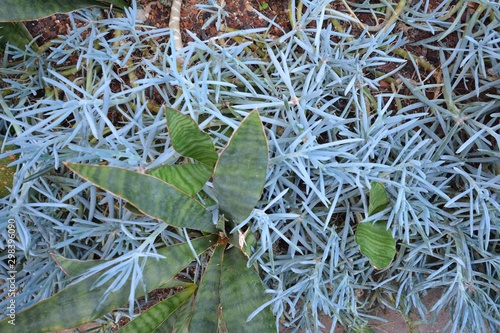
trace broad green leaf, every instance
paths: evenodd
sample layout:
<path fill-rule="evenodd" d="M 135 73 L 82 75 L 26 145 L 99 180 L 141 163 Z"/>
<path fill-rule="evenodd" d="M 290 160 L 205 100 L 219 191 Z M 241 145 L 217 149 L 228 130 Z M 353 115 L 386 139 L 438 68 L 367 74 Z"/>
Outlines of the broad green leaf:
<path fill-rule="evenodd" d="M 220 296 L 221 300 L 222 312 L 228 332 L 249 333 L 253 333 L 257 332 L 262 333 L 276 333 L 276 327 L 274 317 L 270 309 L 266 308 L 261 311 L 247 323 L 247 320 L 254 311 L 268 301 L 263 285 L 256 271 L 252 268 L 246 268 L 247 258 L 235 247 L 225 252 L 222 264 L 221 287 Z"/>
<path fill-rule="evenodd" d="M 15 332 L 49 332 L 76 327 L 96 319 L 105 314 L 127 303 L 130 286 L 130 280 L 117 292 L 110 293 L 100 308 L 96 312 L 96 306 L 106 290 L 113 281 L 109 281 L 99 287 L 93 288 L 99 278 L 104 273 L 98 273 L 76 284 L 67 287 L 55 295 L 38 303 L 22 312 L 16 314 Z M 164 259 L 148 259 L 143 270 L 144 285 L 147 293 L 165 284 L 172 279 L 194 259 L 194 255 L 188 243 L 183 243 L 157 250 L 157 254 L 167 257 Z M 197 254 L 203 253 L 217 241 L 217 235 L 211 235 L 192 240 L 191 243 Z M 0 322 L 0 332 L 11 332 L 12 325 L 8 323 L 8 318 Z M 144 296 L 145 292 L 141 283 L 136 292 L 136 297 Z"/>
<path fill-rule="evenodd" d="M 204 164 L 180 164 L 178 165 L 167 165 L 159 167 L 148 172 L 150 175 L 160 179 L 172 185 L 192 197 L 199 192 L 211 176 L 214 168 Z"/>
<path fill-rule="evenodd" d="M 191 297 L 196 289 L 196 285 L 194 285 L 154 305 L 122 328 L 117 332 L 122 333 L 138 333 L 136 332 L 147 333 L 158 332 L 158 328 Z"/>
<path fill-rule="evenodd" d="M 20 22 L 0 22 L 0 49 L 5 49 L 7 43 L 11 44 L 17 47 L 22 50 L 24 50 L 26 45 L 28 45 L 33 39 L 26 27 Z M 31 47 L 36 51 L 38 48 L 36 43 L 33 43 Z"/>
<path fill-rule="evenodd" d="M 391 231 L 386 229 L 387 222 L 383 221 L 378 221 L 374 223 L 368 222 L 360 223 L 357 228 L 355 238 L 357 244 L 359 244 L 361 253 L 367 257 L 372 265 L 377 269 L 381 269 L 387 267 L 392 261 L 396 252 L 395 248 L 396 242 L 391 233 Z"/>
<path fill-rule="evenodd" d="M 219 292 L 221 280 L 221 265 L 225 246 L 223 245 L 217 247 L 213 255 L 202 279 L 196 296 L 195 305 L 192 319 L 189 328 L 191 332 L 217 332 L 219 314 L 220 298 Z"/>
<path fill-rule="evenodd" d="M 368 212 L 369 216 L 370 216 L 379 212 L 386 208 L 389 202 L 389 200 L 384 187 L 382 183 L 376 182 L 372 182 L 369 197 L 369 207 Z"/>
<path fill-rule="evenodd" d="M 386 268 L 392 261 L 396 252 L 395 248 L 396 242 L 392 235 L 390 230 L 386 230 L 386 221 L 378 221 L 374 223 L 368 222 L 359 224 L 356 231 L 355 238 L 356 243 L 360 246 L 360 252 L 370 260 L 371 265 L 378 269 Z M 389 200 L 383 184 L 376 182 L 372 182 L 371 185 L 369 201 L 369 207 L 368 211 L 370 216 L 379 212 L 387 207 Z"/>
<path fill-rule="evenodd" d="M 64 163 L 68 167 L 85 179 L 110 192 L 128 201 L 141 211 L 147 215 L 161 220 L 171 225 L 199 230 L 209 232 L 215 232 L 215 227 L 212 223 L 212 218 L 210 213 L 200 203 L 170 184 L 168 184 L 155 177 L 120 168 L 112 167 Z"/>
<path fill-rule="evenodd" d="M 254 110 L 243 120 L 239 127 L 233 134 L 230 139 L 228 144 L 221 154 L 218 161 L 214 172 L 213 181 L 214 190 L 220 209 L 228 219 L 237 224 L 247 218 L 258 201 L 262 193 L 266 175 L 268 162 L 268 150 L 267 141 L 262 123 L 257 110 Z"/>
<path fill-rule="evenodd" d="M 25 21 L 30 20 L 34 20 L 49 16 L 56 13 L 65 13 L 88 7 L 96 6 L 107 7 L 111 4 L 115 6 L 115 8 L 124 8 L 128 6 L 126 2 L 122 0 L 0 0 L 0 22 Z"/>
<path fill-rule="evenodd" d="M 166 107 L 167 125 L 174 149 L 181 155 L 183 156 L 192 158 L 202 163 L 213 167 L 217 161 L 218 157 L 212 140 L 209 135 L 201 131 L 195 121 L 191 118 L 174 109 Z"/>
<path fill-rule="evenodd" d="M 126 204 L 125 202 L 124 208 L 133 214 L 140 216 L 144 216 L 145 214 L 139 210 L 139 209 L 134 206 L 129 202 L 127 202 Z"/>

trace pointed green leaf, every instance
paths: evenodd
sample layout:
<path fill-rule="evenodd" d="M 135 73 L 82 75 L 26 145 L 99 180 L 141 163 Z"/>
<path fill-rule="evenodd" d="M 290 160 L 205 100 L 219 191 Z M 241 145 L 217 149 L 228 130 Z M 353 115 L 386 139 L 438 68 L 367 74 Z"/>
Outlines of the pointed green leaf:
<path fill-rule="evenodd" d="M 158 332 L 165 333 L 195 333 L 189 331 L 189 323 L 191 319 L 192 315 L 195 297 L 192 297 L 185 303 L 175 312 L 159 327 Z"/>
<path fill-rule="evenodd" d="M 199 192 L 211 176 L 214 168 L 204 164 L 182 164 L 178 165 L 165 165 L 152 170 L 148 174 L 164 181 L 165 182 L 170 184 L 192 197 Z"/>
<path fill-rule="evenodd" d="M 355 238 L 356 242 L 360 247 L 361 253 L 367 257 L 372 265 L 377 269 L 381 269 L 387 267 L 392 261 L 396 252 L 395 248 L 396 242 L 391 233 L 391 231 L 386 229 L 386 221 L 378 221 L 374 223 L 368 222 L 360 223 L 357 228 Z"/>
<path fill-rule="evenodd" d="M 122 328 L 117 332 L 122 333 L 135 333 L 139 332 L 144 333 L 157 332 L 158 327 L 160 326 L 191 297 L 196 289 L 196 285 L 194 285 L 154 305 Z"/>
<path fill-rule="evenodd" d="M 243 120 L 239 127 L 233 134 L 230 139 L 228 144 L 221 154 L 217 163 L 214 173 L 213 181 L 214 191 L 221 211 L 231 220 L 237 224 L 247 218 L 257 203 L 262 193 L 266 175 L 268 162 L 268 150 L 267 141 L 262 123 L 257 110 L 254 110 Z"/>
<path fill-rule="evenodd" d="M 88 270 L 101 264 L 106 262 L 108 260 L 83 260 L 69 259 L 62 256 L 58 254 L 52 253 L 51 255 L 56 262 L 56 263 L 66 275 L 74 277 Z M 173 288 L 188 287 L 193 283 L 190 283 L 176 279 L 173 279 L 158 287 L 161 288 Z"/>
<path fill-rule="evenodd" d="M 378 182 L 372 182 L 369 197 L 369 209 L 368 214 L 370 216 L 379 212 L 386 208 L 389 202 L 389 201 L 384 185 Z"/>
<path fill-rule="evenodd" d="M 85 179 L 110 192 L 128 201 L 147 215 L 161 220 L 171 225 L 199 230 L 209 232 L 215 232 L 215 227 L 212 223 L 212 218 L 210 213 L 197 201 L 175 187 L 162 181 L 157 178 L 147 175 L 120 168 L 112 167 L 65 163 L 65 165 Z"/>
<path fill-rule="evenodd" d="M 256 271 L 252 268 L 246 268 L 247 258 L 235 247 L 225 252 L 222 264 L 221 287 L 220 296 L 223 316 L 225 321 L 228 332 L 249 333 L 259 332 L 260 333 L 276 333 L 276 326 L 273 314 L 269 308 L 265 308 L 248 322 L 247 321 L 248 317 L 259 307 L 268 301 L 263 285 Z"/>
<path fill-rule="evenodd" d="M 221 266 L 225 245 L 216 248 L 200 284 L 196 297 L 193 315 L 189 328 L 191 332 L 216 332 L 218 325 L 220 298 L 219 292 L 220 288 L 221 270 Z"/>
<path fill-rule="evenodd" d="M 87 270 L 106 262 L 106 260 L 84 260 L 68 259 L 59 254 L 51 253 L 51 255 L 57 264 L 66 275 L 71 276 L 75 276 L 80 274 Z"/>
<path fill-rule="evenodd" d="M 396 252 L 395 248 L 396 242 L 392 235 L 391 231 L 386 229 L 386 222 L 382 221 L 378 221 L 374 223 L 368 222 L 359 224 L 356 231 L 355 238 L 356 243 L 360 246 L 360 252 L 370 260 L 371 265 L 378 269 L 386 268 L 392 261 Z M 389 200 L 383 184 L 376 182 L 372 182 L 370 192 L 368 213 L 371 215 L 378 213 L 387 207 Z"/>
<path fill-rule="evenodd" d="M 129 202 L 126 202 L 124 206 L 124 208 L 133 214 L 140 216 L 144 216 L 145 214 Z"/>
<path fill-rule="evenodd" d="M 15 332 L 49 332 L 76 327 L 96 319 L 118 307 L 127 304 L 130 286 L 130 280 L 118 291 L 110 293 L 99 310 L 95 311 L 98 302 L 113 281 L 109 281 L 99 287 L 93 288 L 99 278 L 104 273 L 98 273 L 76 284 L 67 287 L 55 295 L 38 303 L 22 312 L 16 314 Z M 163 259 L 148 259 L 143 270 L 144 284 L 147 293 L 165 284 L 172 279 L 194 259 L 194 255 L 188 243 L 183 243 L 157 250 L 158 254 L 167 257 Z M 217 241 L 217 235 L 211 235 L 192 240 L 191 243 L 197 254 L 203 253 Z M 7 319 L 0 322 L 0 332 L 10 332 L 12 327 Z M 136 292 L 136 297 L 144 296 L 145 292 L 141 283 Z"/>
<path fill-rule="evenodd" d="M 0 21 L 6 22 L 34 20 L 49 16 L 56 13 L 65 13 L 88 7 L 96 6 L 107 7 L 111 4 L 115 6 L 115 8 L 124 8 L 128 6 L 126 2 L 122 0 L 67 0 L 63 1 L 59 0 L 2 0 L 0 8 Z"/>
<path fill-rule="evenodd" d="M 174 149 L 181 155 L 183 156 L 192 158 L 202 163 L 213 167 L 217 161 L 218 157 L 212 140 L 209 135 L 201 131 L 195 121 L 191 118 L 174 109 L 166 107 L 167 125 Z"/>
<path fill-rule="evenodd" d="M 11 44 L 17 47 L 22 50 L 24 50 L 26 45 L 28 45 L 33 39 L 26 27 L 20 22 L 0 22 L 0 49 L 4 49 L 7 43 Z M 36 51 L 38 50 L 37 44 L 33 43 L 31 47 Z"/>

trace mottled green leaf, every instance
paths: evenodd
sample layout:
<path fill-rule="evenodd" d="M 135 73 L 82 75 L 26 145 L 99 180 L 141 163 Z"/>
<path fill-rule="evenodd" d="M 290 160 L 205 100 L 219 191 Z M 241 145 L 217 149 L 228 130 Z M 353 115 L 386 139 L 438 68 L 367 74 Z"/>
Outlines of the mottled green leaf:
<path fill-rule="evenodd" d="M 215 232 L 215 227 L 212 223 L 212 218 L 210 213 L 200 203 L 170 184 L 168 184 L 155 177 L 120 168 L 105 166 L 100 166 L 66 163 L 67 166 L 83 178 L 112 193 L 128 201 L 141 211 L 147 215 L 161 220 L 173 226 L 189 228 L 209 232 Z"/>
<path fill-rule="evenodd" d="M 387 223 L 384 221 L 378 221 L 374 223 L 370 222 L 360 223 L 357 228 L 355 236 L 355 241 L 360 247 L 360 252 L 370 260 L 371 265 L 378 269 L 386 268 L 392 261 L 396 252 L 395 248 L 396 242 L 391 233 L 386 227 Z M 382 183 L 372 181 L 371 185 L 369 201 L 369 215 L 375 214 L 381 211 L 387 207 L 389 199 Z"/>
<path fill-rule="evenodd" d="M 248 217 L 257 203 L 262 193 L 266 175 L 268 162 L 268 150 L 267 141 L 262 123 L 257 110 L 253 110 L 242 122 L 239 127 L 233 134 L 230 139 L 228 144 L 221 154 L 217 163 L 214 173 L 213 182 L 214 190 L 220 209 L 225 215 L 229 219 L 235 223 L 239 223 Z"/>
<path fill-rule="evenodd" d="M 125 202 L 124 208 L 133 214 L 141 216 L 142 216 L 146 215 L 138 209 L 129 202 L 127 202 L 126 204 Z"/>
<path fill-rule="evenodd" d="M 49 16 L 56 13 L 65 13 L 88 7 L 96 6 L 107 7 L 111 4 L 115 6 L 115 8 L 124 8 L 128 6 L 126 2 L 122 0 L 0 0 L 0 22 L 23 21 L 34 20 Z"/>
<path fill-rule="evenodd" d="M 130 282 L 126 283 L 121 290 L 111 293 L 96 312 L 96 306 L 106 290 L 113 281 L 109 281 L 99 287 L 94 287 L 97 281 L 104 273 L 98 273 L 76 284 L 67 287 L 55 295 L 38 303 L 22 312 L 16 314 L 16 323 L 14 332 L 49 332 L 76 327 L 93 320 L 127 303 L 130 286 Z M 190 247 L 186 242 L 175 246 L 158 249 L 157 254 L 167 257 L 163 259 L 148 259 L 143 270 L 144 284 L 147 293 L 164 285 L 174 277 L 194 259 L 194 255 Z M 192 240 L 191 243 L 197 254 L 203 253 L 217 241 L 217 235 L 211 235 Z M 7 319 L 0 322 L 0 332 L 12 332 L 13 325 L 9 324 Z M 142 282 L 136 291 L 136 296 L 139 297 L 145 294 Z"/>
<path fill-rule="evenodd" d="M 51 255 L 57 264 L 66 275 L 71 276 L 75 276 L 80 274 L 87 270 L 97 266 L 107 261 L 105 260 L 85 260 L 69 259 L 62 256 L 58 254 L 51 253 Z"/>
<path fill-rule="evenodd" d="M 374 223 L 368 222 L 360 223 L 357 228 L 355 238 L 356 242 L 359 244 L 361 253 L 367 257 L 372 265 L 377 269 L 381 269 L 387 267 L 392 261 L 396 252 L 395 248 L 396 242 L 391 233 L 391 231 L 386 229 L 386 221 L 378 221 Z"/>
<path fill-rule="evenodd" d="M 174 109 L 166 107 L 167 125 L 174 149 L 181 155 L 183 156 L 192 158 L 202 163 L 213 167 L 217 161 L 218 156 L 213 143 L 209 135 L 201 131 L 195 121 L 191 118 Z"/>
<path fill-rule="evenodd" d="M 6 44 L 8 43 L 17 47 L 22 50 L 24 50 L 26 45 L 28 45 L 33 39 L 29 32 L 24 25 L 20 22 L 0 22 L 0 49 L 5 49 Z M 35 52 L 38 48 L 35 42 L 31 47 Z"/>
<path fill-rule="evenodd" d="M 62 256 L 58 254 L 52 253 L 51 255 L 56 262 L 56 263 L 66 275 L 73 277 L 78 275 L 90 269 L 106 262 L 108 260 L 83 260 L 69 259 Z M 188 287 L 192 284 L 187 282 L 176 279 L 172 279 L 163 284 L 158 288 L 173 288 Z"/>
<path fill-rule="evenodd" d="M 369 197 L 369 210 L 368 214 L 370 216 L 379 212 L 386 208 L 389 202 L 389 199 L 387 195 L 384 187 L 382 183 L 376 182 L 372 182 Z"/>
<path fill-rule="evenodd" d="M 214 168 L 204 164 L 182 164 L 178 165 L 167 165 L 159 167 L 147 173 L 166 182 L 170 184 L 192 197 L 199 192 L 211 176 Z"/>
<path fill-rule="evenodd" d="M 185 303 L 164 322 L 158 330 L 158 333 L 195 333 L 189 331 L 189 323 L 191 319 L 193 310 L 193 304 L 195 299 L 196 298 L 192 297 Z"/>
<path fill-rule="evenodd" d="M 222 264 L 221 286 L 221 290 L 220 294 L 223 318 L 224 318 L 228 332 L 249 333 L 276 333 L 276 327 L 274 317 L 270 309 L 266 308 L 261 311 L 247 323 L 247 320 L 254 311 L 268 301 L 263 285 L 256 271 L 252 268 L 246 268 L 247 258 L 235 247 L 225 252 Z"/>
<path fill-rule="evenodd" d="M 225 246 L 223 245 L 217 247 L 213 255 L 202 279 L 196 296 L 195 305 L 192 319 L 189 328 L 191 332 L 216 332 L 218 325 L 220 298 L 219 291 L 220 291 L 221 265 Z"/>
<path fill-rule="evenodd" d="M 144 333 L 149 333 L 158 332 L 158 328 L 191 297 L 196 289 L 196 285 L 194 285 L 154 305 L 122 328 L 117 332 L 122 333 L 135 333 L 139 332 Z"/>

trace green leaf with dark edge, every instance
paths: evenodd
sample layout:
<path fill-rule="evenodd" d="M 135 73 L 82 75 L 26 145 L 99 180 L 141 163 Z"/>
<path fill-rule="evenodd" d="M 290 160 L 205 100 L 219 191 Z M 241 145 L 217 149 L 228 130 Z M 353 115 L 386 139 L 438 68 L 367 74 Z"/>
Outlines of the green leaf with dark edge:
<path fill-rule="evenodd" d="M 268 307 L 262 310 L 249 321 L 247 322 L 248 317 L 259 307 L 268 301 L 262 282 L 256 271 L 252 268 L 246 268 L 247 258 L 238 249 L 233 247 L 225 252 L 222 264 L 221 286 L 220 293 L 222 312 L 228 332 L 249 333 L 253 333 L 257 332 L 262 333 L 276 333 L 276 327 L 275 320 L 271 311 Z"/>
<path fill-rule="evenodd" d="M 218 156 L 212 140 L 209 135 L 200 130 L 195 121 L 191 118 L 172 108 L 166 107 L 166 114 L 168 131 L 171 138 L 173 147 L 180 155 L 192 158 L 202 163 L 212 167 L 216 164 Z"/>
<path fill-rule="evenodd" d="M 26 21 L 39 19 L 58 13 L 65 13 L 93 6 L 105 7 L 106 8 L 112 5 L 116 8 L 119 8 L 123 9 L 129 5 L 123 0 L 1 0 L 0 9 L 0 22 Z"/>
<path fill-rule="evenodd" d="M 146 215 L 137 208 L 130 203 L 128 202 L 126 202 L 124 206 L 124 208 L 133 214 L 140 216 L 143 216 Z"/>
<path fill-rule="evenodd" d="M 197 194 L 209 179 L 211 176 L 214 168 L 204 164 L 180 164 L 178 165 L 167 165 L 159 167 L 149 171 L 148 174 L 164 181 L 165 182 L 170 184 L 192 197 Z"/>
<path fill-rule="evenodd" d="M 55 295 L 38 303 L 31 307 L 16 314 L 15 332 L 50 332 L 77 327 L 85 323 L 92 321 L 109 312 L 127 303 L 130 289 L 130 279 L 119 291 L 110 293 L 99 309 L 95 310 L 98 302 L 113 281 L 111 280 L 99 287 L 95 287 L 96 282 L 104 273 L 98 273 L 76 284 L 67 287 Z M 156 250 L 158 254 L 167 257 L 163 259 L 148 259 L 143 270 L 143 280 L 146 291 L 142 287 L 142 282 L 136 290 L 136 297 L 140 297 L 149 292 L 162 286 L 172 279 L 194 259 L 194 255 L 188 243 L 183 243 Z M 211 235 L 192 240 L 191 244 L 198 255 L 204 252 L 217 241 L 217 235 Z M 0 322 L 0 332 L 9 332 L 12 326 L 8 322 L 9 318 Z"/>
<path fill-rule="evenodd" d="M 15 46 L 22 50 L 33 40 L 33 38 L 25 26 L 20 22 L 0 22 L 0 49 L 4 50 L 7 43 Z M 36 51 L 39 49 L 36 43 L 32 43 L 31 48 Z"/>
<path fill-rule="evenodd" d="M 139 332 L 144 333 L 149 333 L 158 332 L 158 328 L 191 297 L 196 289 L 196 285 L 193 285 L 174 295 L 156 304 L 144 312 L 127 324 L 117 332 L 122 333 L 135 333 Z"/>
<path fill-rule="evenodd" d="M 219 314 L 220 298 L 219 292 L 221 280 L 221 266 L 225 245 L 216 247 L 203 277 L 200 283 L 196 296 L 193 316 L 188 329 L 192 332 L 217 332 Z"/>
<path fill-rule="evenodd" d="M 67 276 L 75 276 L 80 274 L 88 270 L 101 264 L 106 262 L 106 260 L 86 260 L 68 259 L 61 255 L 53 253 L 50 254 L 56 263 Z"/>
<path fill-rule="evenodd" d="M 110 192 L 119 197 L 128 201 L 141 211 L 147 215 L 161 220 L 168 224 L 179 227 L 184 227 L 209 232 L 215 232 L 216 228 L 212 223 L 212 217 L 209 211 L 197 201 L 170 184 L 168 184 L 155 177 L 135 172 L 125 169 L 115 167 L 65 163 L 65 165 L 85 179 Z"/>
<path fill-rule="evenodd" d="M 69 259 L 62 256 L 58 254 L 52 253 L 51 254 L 52 257 L 61 270 L 67 275 L 73 277 L 78 275 L 90 269 L 106 262 L 108 260 L 85 260 Z M 192 283 L 187 282 L 176 279 L 173 279 L 158 287 L 161 288 L 170 288 L 189 287 Z"/>
<path fill-rule="evenodd" d="M 381 269 L 387 267 L 392 261 L 396 252 L 395 245 L 396 247 L 396 242 L 391 233 L 391 231 L 386 229 L 387 222 L 383 221 L 378 221 L 374 223 L 368 222 L 360 223 L 357 228 L 355 236 L 356 243 L 360 246 L 360 252 L 369 259 L 372 266 L 377 269 Z"/>
<path fill-rule="evenodd" d="M 369 197 L 369 205 L 368 212 L 369 216 L 373 215 L 381 211 L 386 208 L 389 202 L 389 199 L 385 190 L 384 185 L 378 182 L 372 182 Z"/>
<path fill-rule="evenodd" d="M 264 129 L 257 110 L 254 110 L 244 119 L 238 128 L 231 137 L 228 144 L 222 152 L 216 165 L 213 178 L 214 193 L 218 201 L 219 208 L 226 217 L 237 224 L 247 218 L 258 201 L 262 193 L 266 175 L 268 163 L 268 147 Z"/>

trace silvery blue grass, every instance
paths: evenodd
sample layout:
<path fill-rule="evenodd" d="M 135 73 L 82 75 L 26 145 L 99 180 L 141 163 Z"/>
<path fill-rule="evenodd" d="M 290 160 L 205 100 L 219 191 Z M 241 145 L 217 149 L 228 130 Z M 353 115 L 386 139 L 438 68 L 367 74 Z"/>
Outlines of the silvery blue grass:
<path fill-rule="evenodd" d="M 14 218 L 18 229 L 18 311 L 56 293 L 74 280 L 67 279 L 49 255 L 53 252 L 77 259 L 112 258 L 115 264 L 100 282 L 115 279 L 109 292 L 119 288 L 128 276 L 134 276 L 134 286 L 141 284 L 141 258 L 155 257 L 155 247 L 185 239 L 187 233 L 129 213 L 121 200 L 81 180 L 63 167 L 61 162 L 105 163 L 138 171 L 176 162 L 178 157 L 170 145 L 164 114 L 148 109 L 147 102 L 157 91 L 167 104 L 190 115 L 223 147 L 241 119 L 257 107 L 267 128 L 271 157 L 262 204 L 246 222 L 260 237 L 249 264 L 259 263 L 271 298 L 269 305 L 284 324 L 317 332 L 321 325 L 317 317 L 324 312 L 336 322 L 361 330 L 372 316 L 368 309 L 377 302 L 408 315 L 412 311 L 424 316 L 428 310 L 421 301 L 424 294 L 439 287 L 443 295 L 432 310 L 450 309 L 449 331 L 495 332 L 500 324 L 500 154 L 500 112 L 493 107 L 499 104 L 499 7 L 492 2 L 480 1 L 481 13 L 460 9 L 454 17 L 468 16 L 468 21 L 440 19 L 453 8 L 450 0 L 431 10 L 426 0 L 409 3 L 398 21 L 407 28 L 430 32 L 432 37 L 416 44 L 439 52 L 443 82 L 438 85 L 443 93 L 432 100 L 427 93 L 437 86 L 412 57 L 406 61 L 393 52 L 407 43 L 400 25 L 375 33 L 354 33 L 355 18 L 332 9 L 328 1 L 303 1 L 305 13 L 293 23 L 295 28 L 276 39 L 264 38 L 267 28 L 225 33 L 204 42 L 194 34 L 181 52 L 186 62 L 178 67 L 173 42 L 159 43 L 157 37 L 170 38 L 171 30 L 147 28 L 136 21 L 136 4 L 122 17 L 101 18 L 99 12 L 87 10 L 71 14 L 72 28 L 68 36 L 59 37 L 46 55 L 8 48 L 0 71 L 5 93 L 1 99 L 0 130 L 9 144 L 17 145 L 20 156 L 11 196 L 1 199 L 0 246 L 5 247 L 7 218 Z M 385 220 L 397 241 L 398 252 L 392 265 L 377 272 L 360 253 L 353 236 L 360 217 L 364 221 Z M 390 197 L 390 207 L 368 219 L 368 191 L 371 181 L 383 182 Z M 387 3 L 350 4 L 355 12 L 378 16 Z M 220 1 L 199 6 L 210 13 L 218 26 L 227 15 Z M 233 36 L 249 36 L 265 50 L 266 60 L 251 51 L 252 42 L 227 43 Z M 73 75 L 63 75 L 68 57 L 77 56 L 77 72 Z M 398 79 L 394 93 L 379 88 L 384 78 Z M 395 69 L 381 78 L 374 73 L 388 63 Z M 112 320 L 129 314 L 137 304 L 131 291 L 129 313 L 119 311 Z M 345 24 L 345 32 L 338 32 L 331 23 L 334 18 Z M 131 83 L 127 73 L 139 69 L 143 76 Z M 398 76 L 402 68 L 414 70 L 415 77 Z M 447 35 L 459 40 L 454 48 L 446 46 Z M 45 97 L 37 100 L 32 94 L 45 88 Z M 198 277 L 205 263 L 202 259 L 194 269 Z M 2 259 L 0 277 L 5 278 L 7 267 Z M 4 308 L 7 301 L 3 291 L 0 306 Z M 459 90 L 465 84 L 471 91 Z M 88 271 L 76 280 L 90 276 Z"/>

